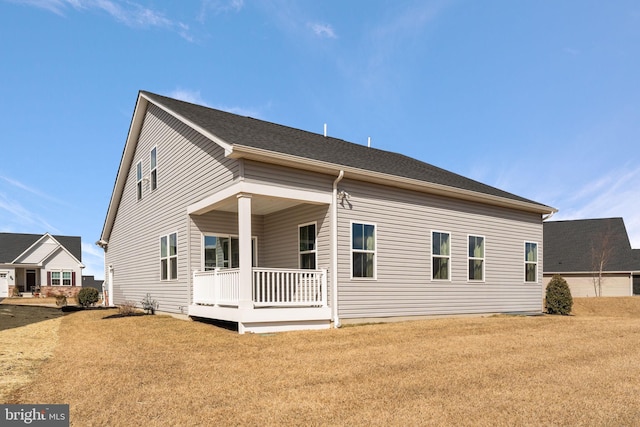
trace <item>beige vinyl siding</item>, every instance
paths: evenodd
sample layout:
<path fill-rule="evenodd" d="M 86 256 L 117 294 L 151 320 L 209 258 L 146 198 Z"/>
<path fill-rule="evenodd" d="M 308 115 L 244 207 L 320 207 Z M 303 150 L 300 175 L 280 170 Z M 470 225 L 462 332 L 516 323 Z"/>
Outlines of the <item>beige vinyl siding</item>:
<path fill-rule="evenodd" d="M 325 205 L 320 206 L 308 205 L 301 205 L 265 216 L 265 237 L 264 241 L 265 251 L 262 261 L 264 267 L 299 269 L 298 225 L 316 222 L 317 244 L 317 268 L 329 269 L 330 263 L 330 250 L 331 228 L 329 214 L 329 206 Z"/>
<path fill-rule="evenodd" d="M 542 222 L 539 214 L 532 214 L 501 208 L 344 179 L 341 185 L 352 197 L 338 207 L 339 227 L 339 313 L 342 318 L 396 317 L 418 315 L 527 311 L 540 311 L 542 288 Z M 351 222 L 375 223 L 377 240 L 376 254 L 377 262 L 376 279 L 350 279 L 350 256 Z M 451 234 L 451 281 L 431 281 L 431 231 L 445 231 Z M 469 234 L 485 236 L 485 280 L 481 283 L 468 281 L 467 239 Z M 524 241 L 538 242 L 538 283 L 524 283 Z"/>
<path fill-rule="evenodd" d="M 605 297 L 624 296 L 632 296 L 632 290 L 631 273 L 626 274 L 604 274 L 601 287 L 602 291 L 601 296 Z M 562 274 L 561 276 L 567 281 L 573 297 L 592 297 L 596 296 L 596 292 L 594 286 L 593 276 L 581 274 Z M 544 276 L 544 285 L 545 289 L 552 276 Z"/>
<path fill-rule="evenodd" d="M 223 149 L 154 105 L 149 103 L 134 157 L 130 167 L 106 252 L 106 265 L 114 265 L 114 290 L 113 301 L 117 304 L 130 300 L 139 303 L 147 293 L 159 301 L 159 311 L 186 313 L 190 270 L 188 264 L 188 218 L 186 207 L 192 203 L 214 193 L 221 187 L 229 184 L 238 174 L 238 161 L 225 158 Z M 178 280 L 160 281 L 160 237 L 174 232 L 178 233 Z M 142 161 L 144 178 L 150 175 L 150 150 L 157 145 L 158 188 L 151 192 L 150 181 L 143 181 L 143 196 L 139 202 L 136 197 L 136 162 Z"/>
<path fill-rule="evenodd" d="M 28 264 L 37 264 L 43 261 L 47 257 L 55 250 L 59 247 L 59 244 L 49 237 L 47 237 L 41 241 L 40 241 L 27 252 L 21 255 L 16 261 L 17 263 Z"/>
<path fill-rule="evenodd" d="M 299 169 L 289 168 L 283 166 L 267 164 L 249 160 L 245 160 L 243 165 L 244 179 L 248 181 L 273 184 L 278 186 L 296 189 L 301 189 L 325 191 L 330 192 L 332 189 L 332 184 L 338 175 L 332 176 Z"/>
<path fill-rule="evenodd" d="M 204 268 L 203 251 L 203 234 L 210 234 L 238 236 L 238 218 L 236 213 L 219 211 L 212 211 L 202 215 L 193 215 L 191 218 L 192 223 L 191 230 L 191 271 L 202 271 Z M 257 258 L 258 266 L 263 266 L 262 255 L 264 251 L 263 215 L 252 215 L 252 236 L 257 238 Z"/>
<path fill-rule="evenodd" d="M 51 271 L 72 270 L 76 275 L 75 285 L 78 287 L 82 287 L 82 270 L 79 265 L 77 260 L 67 252 L 60 247 L 54 254 L 50 255 L 42 265 L 42 269 L 37 273 L 36 280 L 39 273 L 40 279 L 41 285 L 47 285 L 47 272 Z M 24 279 L 26 284 L 26 270 L 31 269 L 27 267 L 24 271 Z"/>

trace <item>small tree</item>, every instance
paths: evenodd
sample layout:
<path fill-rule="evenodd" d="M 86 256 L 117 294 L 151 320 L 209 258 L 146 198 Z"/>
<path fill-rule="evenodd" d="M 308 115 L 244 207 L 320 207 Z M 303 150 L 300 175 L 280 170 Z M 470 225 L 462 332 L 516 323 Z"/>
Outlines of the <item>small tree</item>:
<path fill-rule="evenodd" d="M 613 237 L 610 227 L 607 231 L 599 234 L 592 244 L 591 251 L 592 277 L 595 295 L 597 297 L 602 296 L 602 288 L 604 280 L 603 273 L 607 267 L 612 255 L 613 245 Z"/>
<path fill-rule="evenodd" d="M 95 304 L 99 299 L 99 293 L 97 289 L 93 288 L 84 288 L 79 291 L 77 296 L 78 302 L 81 306 L 85 307 L 89 307 L 91 305 Z"/>
<path fill-rule="evenodd" d="M 545 302 L 547 313 L 552 314 L 556 314 L 567 315 L 571 313 L 573 303 L 573 299 L 571 295 L 570 289 L 565 279 L 558 275 L 554 275 L 546 287 L 546 302 Z"/>

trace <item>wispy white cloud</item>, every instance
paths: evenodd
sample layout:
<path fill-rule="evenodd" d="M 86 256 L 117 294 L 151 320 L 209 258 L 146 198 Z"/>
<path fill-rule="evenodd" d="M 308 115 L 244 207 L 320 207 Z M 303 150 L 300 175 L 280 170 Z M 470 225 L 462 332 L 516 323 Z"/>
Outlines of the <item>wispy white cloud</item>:
<path fill-rule="evenodd" d="M 439 17 L 446 5 L 446 1 L 435 1 L 419 2 L 407 4 L 401 3 L 402 7 L 399 12 L 391 13 L 382 20 L 366 29 L 359 55 L 342 59 L 345 70 L 365 92 L 375 97 L 398 93 L 397 85 L 404 80 L 398 77 L 409 70 L 400 68 L 396 65 L 403 62 L 399 55 L 405 55 L 416 50 L 406 47 L 420 39 L 423 44 L 425 39 L 419 36 Z M 425 49 L 416 49 L 420 51 Z"/>
<path fill-rule="evenodd" d="M 309 22 L 307 25 L 314 33 L 316 35 L 323 38 L 329 38 L 336 39 L 337 37 L 336 33 L 331 25 L 327 24 L 317 23 L 313 23 Z"/>
<path fill-rule="evenodd" d="M 82 263 L 86 266 L 83 271 L 83 275 L 93 275 L 97 279 L 104 280 L 104 252 L 94 244 L 86 242 L 82 242 L 81 246 L 82 254 Z"/>
<path fill-rule="evenodd" d="M 217 14 L 234 12 L 238 12 L 243 9 L 244 5 L 244 0 L 202 0 L 201 4 L 200 13 L 197 19 L 202 22 L 204 21 L 209 13 Z"/>
<path fill-rule="evenodd" d="M 0 225 L 0 229 L 7 231 L 12 231 L 16 229 L 33 231 L 35 230 L 40 231 L 44 230 L 53 233 L 60 233 L 60 230 L 50 224 L 38 214 L 24 207 L 18 200 L 3 193 L 0 193 Z M 1 214 L 4 210 L 4 215 Z"/>
<path fill-rule="evenodd" d="M 189 41 L 194 41 L 189 34 L 189 29 L 188 25 L 181 22 L 170 19 L 160 12 L 132 1 L 112 0 L 8 0 L 12 2 L 43 9 L 61 16 L 65 16 L 70 10 L 82 11 L 95 10 L 105 12 L 118 22 L 133 28 L 158 28 L 173 31 Z"/>
<path fill-rule="evenodd" d="M 54 197 L 43 192 L 39 190 L 33 188 L 21 182 L 11 178 L 4 176 L 0 175 L 0 179 L 6 182 L 12 186 L 20 191 L 25 191 L 34 195 L 41 199 L 45 199 L 49 201 L 54 202 L 63 206 L 69 206 L 68 204 L 58 198 Z"/>
<path fill-rule="evenodd" d="M 205 100 L 201 95 L 200 91 L 178 88 L 169 94 L 170 97 L 194 104 L 202 105 L 207 107 L 229 112 L 234 114 L 256 118 L 263 118 L 260 109 L 235 106 L 227 106 L 218 104 L 214 105 Z"/>
<path fill-rule="evenodd" d="M 201 96 L 200 91 L 180 88 L 176 89 L 167 96 L 169 96 L 176 99 L 195 104 L 211 107 Z"/>
<path fill-rule="evenodd" d="M 7 0 L 8 2 L 30 6 L 40 8 L 59 15 L 64 15 L 64 11 L 70 6 L 74 6 L 77 1 L 59 0 Z"/>
<path fill-rule="evenodd" d="M 563 51 L 571 56 L 576 56 L 580 54 L 580 50 L 573 48 L 569 47 L 565 47 L 563 50 Z"/>
<path fill-rule="evenodd" d="M 598 176 L 581 187 L 570 193 L 571 195 L 561 202 L 560 211 L 553 219 L 560 220 L 617 217 L 623 217 L 633 247 L 640 248 L 640 201 L 638 190 L 640 186 L 640 167 L 627 166 L 607 171 L 604 175 Z"/>

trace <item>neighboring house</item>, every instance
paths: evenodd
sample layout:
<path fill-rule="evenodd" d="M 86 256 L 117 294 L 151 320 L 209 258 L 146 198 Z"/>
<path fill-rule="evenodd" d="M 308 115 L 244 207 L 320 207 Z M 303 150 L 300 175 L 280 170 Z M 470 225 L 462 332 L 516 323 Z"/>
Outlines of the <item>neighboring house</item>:
<path fill-rule="evenodd" d="M 82 276 L 82 287 L 85 288 L 93 288 L 97 290 L 102 294 L 103 290 L 103 285 L 104 281 L 102 280 L 96 280 L 94 276 L 88 276 L 84 275 L 86 276 Z"/>
<path fill-rule="evenodd" d="M 612 296 L 629 296 L 640 292 L 640 250 L 631 248 L 623 218 L 607 218 L 603 219 L 593 219 L 544 222 L 544 240 L 545 244 L 544 265 L 545 286 L 554 274 L 559 274 L 567 281 L 573 297 Z"/>
<path fill-rule="evenodd" d="M 403 155 L 346 142 L 342 140 L 200 106 L 143 91 L 139 93 L 100 240 L 96 243 L 104 248 L 107 297 L 110 304 L 142 300 L 147 293 L 158 302 L 158 311 L 237 322 L 240 333 L 330 327 L 345 322 L 467 313 L 542 312 L 543 218 L 555 212 L 554 208 L 505 192 Z"/>
<path fill-rule="evenodd" d="M 640 295 L 640 273 L 638 273 L 633 275 L 633 295 Z M 640 266 L 640 249 L 634 249 L 632 250 L 636 265 Z"/>
<path fill-rule="evenodd" d="M 34 234 L 0 233 L 0 297 L 10 296 L 15 286 L 20 293 L 30 293 L 39 292 L 45 296 L 63 294 L 70 296 L 74 296 L 82 285 L 80 279 L 84 266 L 81 261 L 81 238 L 73 236 L 53 236 L 48 233 L 42 235 Z"/>

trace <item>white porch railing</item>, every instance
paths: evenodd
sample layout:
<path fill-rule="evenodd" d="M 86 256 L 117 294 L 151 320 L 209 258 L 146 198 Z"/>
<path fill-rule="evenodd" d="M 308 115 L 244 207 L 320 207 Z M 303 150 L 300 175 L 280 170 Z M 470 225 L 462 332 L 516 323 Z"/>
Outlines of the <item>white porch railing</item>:
<path fill-rule="evenodd" d="M 210 271 L 198 272 L 194 272 L 193 289 L 193 300 L 195 304 L 237 306 L 239 299 L 239 269 L 218 269 Z"/>
<path fill-rule="evenodd" d="M 327 307 L 327 270 L 282 269 L 264 268 L 252 268 L 252 292 L 254 307 L 289 307 L 302 306 L 306 307 L 321 306 Z M 193 300 L 194 304 L 229 306 L 238 306 L 240 285 L 239 278 L 239 269 L 217 269 L 212 271 L 194 272 L 193 281 Z"/>
<path fill-rule="evenodd" d="M 326 270 L 284 269 L 260 268 L 253 268 L 253 296 L 254 306 L 327 306 Z"/>

